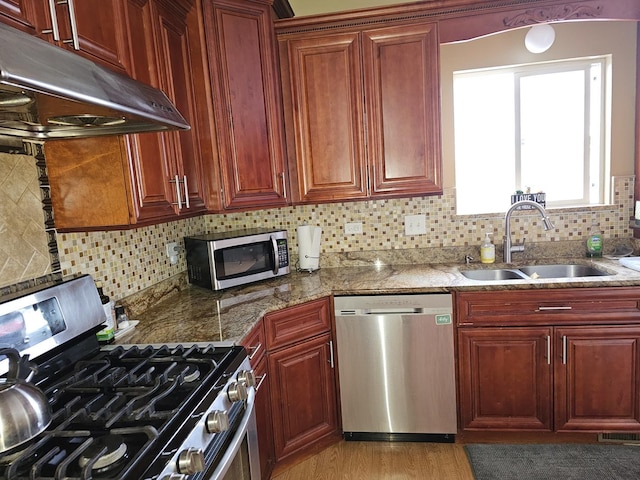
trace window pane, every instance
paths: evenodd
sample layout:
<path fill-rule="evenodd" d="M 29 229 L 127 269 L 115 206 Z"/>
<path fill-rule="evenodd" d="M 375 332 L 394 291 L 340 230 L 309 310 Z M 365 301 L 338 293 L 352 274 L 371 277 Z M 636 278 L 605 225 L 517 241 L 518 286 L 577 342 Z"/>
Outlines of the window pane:
<path fill-rule="evenodd" d="M 470 213 L 499 212 L 508 209 L 510 196 L 513 192 L 515 180 L 515 151 L 513 139 L 514 125 L 514 114 L 513 75 L 509 73 L 493 73 L 489 75 L 463 75 L 454 77 L 454 112 L 457 208 L 459 212 Z M 483 198 L 479 202 L 479 194 Z"/>
<path fill-rule="evenodd" d="M 588 195 L 585 191 L 585 70 L 579 70 L 526 76 L 520 78 L 520 121 L 521 167 L 520 188 L 531 187 L 533 191 L 543 191 L 547 193 L 547 198 L 556 201 L 579 201 L 584 204 Z"/>

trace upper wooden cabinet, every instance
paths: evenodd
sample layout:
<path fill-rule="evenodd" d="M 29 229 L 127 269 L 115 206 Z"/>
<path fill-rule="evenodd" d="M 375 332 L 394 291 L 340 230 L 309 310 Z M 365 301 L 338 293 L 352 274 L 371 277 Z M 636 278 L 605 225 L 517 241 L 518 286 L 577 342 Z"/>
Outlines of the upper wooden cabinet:
<path fill-rule="evenodd" d="M 196 98 L 207 98 L 207 74 L 201 34 L 202 17 L 198 1 L 140 0 L 128 0 L 127 17 L 130 23 L 142 27 L 131 30 L 132 58 L 131 74 L 134 78 L 163 90 L 191 125 L 191 130 L 140 134 L 116 137 L 46 142 L 45 147 L 56 226 L 60 231 L 121 228 L 164 222 L 202 213 L 206 210 L 202 155 L 211 155 L 211 140 L 206 117 L 196 110 Z"/>
<path fill-rule="evenodd" d="M 282 206 L 287 204 L 286 187 L 288 180 L 285 165 L 283 134 L 282 106 L 277 71 L 277 56 L 271 9 L 271 0 L 205 0 L 204 5 L 207 46 L 209 54 L 216 129 L 225 209 Z"/>
<path fill-rule="evenodd" d="M 10 25 L 32 35 L 39 35 L 38 25 L 44 22 L 46 16 L 45 12 L 47 8 L 47 2 L 40 0 L 0 0 L 0 22 Z"/>
<path fill-rule="evenodd" d="M 65 0 L 64 2 L 51 0 L 0 0 L 0 22 L 6 23 L 19 29 L 77 53 L 119 71 L 124 72 L 128 71 L 127 21 L 125 15 L 126 0 Z"/>
<path fill-rule="evenodd" d="M 316 202 L 391 196 L 408 196 L 442 193 L 441 179 L 438 38 L 436 23 L 418 23 L 369 29 L 343 29 L 304 33 L 282 33 L 279 37 L 289 154 L 293 202 Z"/>

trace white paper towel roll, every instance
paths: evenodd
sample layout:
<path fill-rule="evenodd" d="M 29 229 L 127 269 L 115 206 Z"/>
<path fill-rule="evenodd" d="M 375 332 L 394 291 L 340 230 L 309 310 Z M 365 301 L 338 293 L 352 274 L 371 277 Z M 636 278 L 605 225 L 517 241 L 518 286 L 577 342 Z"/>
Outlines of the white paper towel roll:
<path fill-rule="evenodd" d="M 301 270 L 315 270 L 319 268 L 320 244 L 322 229 L 318 226 L 300 225 L 302 226 L 297 227 L 298 242 L 299 265 Z"/>

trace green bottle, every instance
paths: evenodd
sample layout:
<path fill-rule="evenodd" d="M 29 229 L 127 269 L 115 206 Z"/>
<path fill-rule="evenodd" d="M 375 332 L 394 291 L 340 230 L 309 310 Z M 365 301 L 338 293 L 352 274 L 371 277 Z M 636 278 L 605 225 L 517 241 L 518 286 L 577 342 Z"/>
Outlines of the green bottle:
<path fill-rule="evenodd" d="M 594 222 L 592 225 L 587 238 L 586 245 L 586 257 L 602 257 L 603 253 L 603 237 L 598 224 Z"/>

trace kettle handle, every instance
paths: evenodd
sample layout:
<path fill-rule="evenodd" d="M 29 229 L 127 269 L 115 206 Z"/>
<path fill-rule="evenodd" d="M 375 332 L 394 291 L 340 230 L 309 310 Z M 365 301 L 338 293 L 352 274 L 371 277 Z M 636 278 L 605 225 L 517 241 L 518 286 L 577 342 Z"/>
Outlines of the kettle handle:
<path fill-rule="evenodd" d="M 7 375 L 7 381 L 12 382 L 19 380 L 29 381 L 35 373 L 35 368 L 28 359 L 28 355 L 21 357 L 19 352 L 13 348 L 2 348 L 0 351 L 0 356 L 6 356 L 9 361 L 9 369 Z M 29 371 L 25 378 L 21 378 L 23 371 L 28 369 Z"/>

